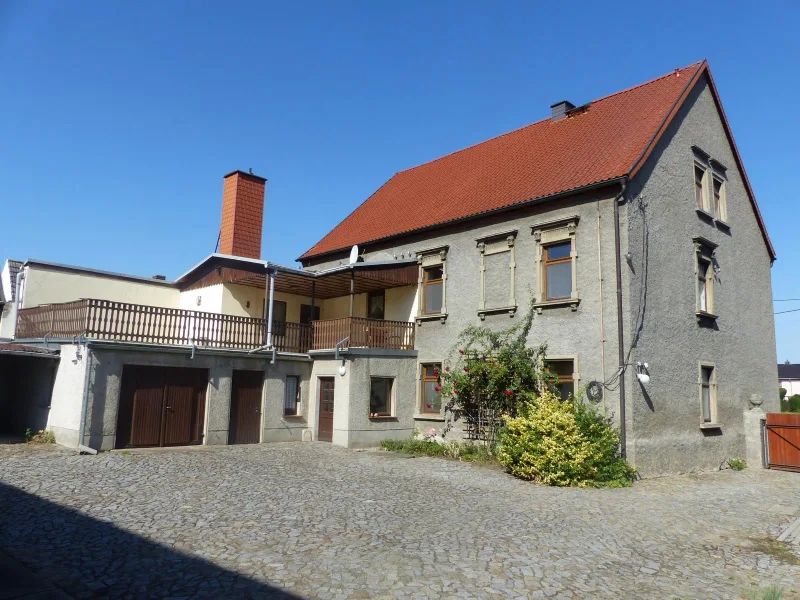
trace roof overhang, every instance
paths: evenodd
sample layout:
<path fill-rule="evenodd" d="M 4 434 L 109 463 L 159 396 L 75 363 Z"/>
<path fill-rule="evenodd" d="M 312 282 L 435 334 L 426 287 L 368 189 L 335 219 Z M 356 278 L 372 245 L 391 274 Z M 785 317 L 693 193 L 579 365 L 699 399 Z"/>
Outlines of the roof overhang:
<path fill-rule="evenodd" d="M 416 258 L 347 264 L 320 271 L 312 271 L 292 268 L 262 260 L 219 254 L 212 254 L 175 280 L 183 289 L 192 289 L 222 283 L 233 283 L 266 289 L 269 273 L 275 273 L 275 291 L 322 299 L 349 295 L 352 287 L 354 293 L 363 293 L 385 289 L 416 284 L 418 276 L 418 264 Z"/>

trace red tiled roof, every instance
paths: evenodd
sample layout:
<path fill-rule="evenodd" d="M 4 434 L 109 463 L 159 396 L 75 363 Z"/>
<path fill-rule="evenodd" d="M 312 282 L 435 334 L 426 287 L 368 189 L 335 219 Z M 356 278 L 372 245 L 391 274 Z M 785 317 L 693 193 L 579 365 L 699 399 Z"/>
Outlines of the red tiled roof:
<path fill-rule="evenodd" d="M 554 121 L 549 118 L 396 174 L 313 247 L 299 258 L 304 259 L 349 248 L 353 245 L 376 241 L 509 207 L 528 201 L 635 174 L 677 111 L 693 84 L 703 72 L 708 73 L 707 63 L 703 61 L 675 71 L 654 80 L 591 102 L 587 110 L 575 110 L 569 117 Z M 772 250 L 764 229 L 765 239 L 772 255 Z"/>

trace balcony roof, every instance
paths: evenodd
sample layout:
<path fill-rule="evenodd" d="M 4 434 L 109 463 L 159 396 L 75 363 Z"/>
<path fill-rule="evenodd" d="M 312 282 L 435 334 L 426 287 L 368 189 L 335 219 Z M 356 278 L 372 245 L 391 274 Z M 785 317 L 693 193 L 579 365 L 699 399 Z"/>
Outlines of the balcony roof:
<path fill-rule="evenodd" d="M 219 254 L 211 254 L 175 281 L 183 290 L 200 288 L 222 283 L 234 283 L 261 288 L 267 287 L 267 275 L 269 271 L 275 271 L 275 291 L 306 296 L 314 295 L 318 300 L 348 295 L 353 280 L 355 293 L 361 293 L 416 284 L 418 275 L 417 260 L 413 258 L 386 261 L 364 262 L 343 265 L 320 271 L 308 271 L 284 266 L 262 260 Z"/>

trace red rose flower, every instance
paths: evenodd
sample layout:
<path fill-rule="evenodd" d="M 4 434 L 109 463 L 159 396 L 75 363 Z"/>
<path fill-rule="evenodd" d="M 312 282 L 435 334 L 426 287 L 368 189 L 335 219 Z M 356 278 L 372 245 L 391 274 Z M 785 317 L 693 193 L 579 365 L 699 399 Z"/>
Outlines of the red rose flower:
<path fill-rule="evenodd" d="M 450 371 L 449 367 L 445 367 L 445 372 L 449 372 Z"/>
<path fill-rule="evenodd" d="M 433 372 L 433 376 L 436 377 L 440 376 L 439 375 L 439 371 L 435 369 Z"/>
<path fill-rule="evenodd" d="M 506 396 L 511 396 L 513 395 L 513 391 L 509 390 L 506 390 L 505 393 Z"/>
<path fill-rule="evenodd" d="M 439 386 L 435 386 L 434 389 L 435 392 L 439 392 L 441 388 Z"/>
<path fill-rule="evenodd" d="M 430 409 L 432 407 L 430 406 L 432 405 L 428 404 L 427 403 L 426 408 Z"/>
<path fill-rule="evenodd" d="M 467 367 L 465 367 L 464 370 L 464 372 L 468 372 L 467 373 L 471 370 Z"/>
<path fill-rule="evenodd" d="M 464 350 L 463 349 L 459 349 L 459 353 L 463 355 L 464 354 Z"/>

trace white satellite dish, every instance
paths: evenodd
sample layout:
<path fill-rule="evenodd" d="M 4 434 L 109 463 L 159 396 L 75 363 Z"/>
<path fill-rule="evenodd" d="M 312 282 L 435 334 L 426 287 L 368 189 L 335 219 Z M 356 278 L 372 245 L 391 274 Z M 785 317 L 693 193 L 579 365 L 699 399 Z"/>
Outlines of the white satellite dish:
<path fill-rule="evenodd" d="M 354 264 L 359 261 L 358 260 L 358 246 L 354 245 L 351 250 L 349 260 L 349 264 Z"/>

